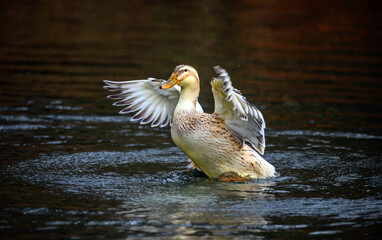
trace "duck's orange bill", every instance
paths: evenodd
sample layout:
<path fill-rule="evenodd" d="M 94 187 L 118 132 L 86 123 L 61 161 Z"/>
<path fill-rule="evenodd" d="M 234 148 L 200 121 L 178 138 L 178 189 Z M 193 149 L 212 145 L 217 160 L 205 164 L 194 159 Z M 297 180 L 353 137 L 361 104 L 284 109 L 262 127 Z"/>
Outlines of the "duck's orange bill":
<path fill-rule="evenodd" d="M 176 73 L 173 73 L 169 79 L 160 86 L 161 89 L 168 89 L 174 86 L 175 85 L 180 83 L 180 82 L 177 77 Z"/>

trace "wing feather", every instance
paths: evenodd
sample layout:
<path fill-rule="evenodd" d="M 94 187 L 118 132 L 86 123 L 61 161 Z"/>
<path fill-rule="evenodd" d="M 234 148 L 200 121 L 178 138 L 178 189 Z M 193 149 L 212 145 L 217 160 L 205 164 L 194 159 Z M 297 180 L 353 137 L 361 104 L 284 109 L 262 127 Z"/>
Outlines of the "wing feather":
<path fill-rule="evenodd" d="M 121 106 L 125 107 L 118 113 L 124 114 L 136 112 L 130 121 L 140 121 L 141 124 L 146 124 L 151 123 L 152 127 L 160 126 L 161 128 L 172 124 L 172 116 L 179 99 L 180 91 L 179 85 L 169 89 L 159 89 L 159 86 L 166 80 L 149 78 L 148 79 L 127 81 L 114 81 L 104 80 L 105 85 L 104 88 L 115 93 L 107 97 L 117 101 L 112 105 L 117 106 Z"/>
<path fill-rule="evenodd" d="M 215 66 L 214 69 L 218 76 L 219 77 L 213 79 L 211 83 L 215 102 L 215 113 L 219 114 L 224 120 L 227 126 L 232 132 L 235 137 L 242 145 L 246 142 L 248 142 L 259 152 L 263 155 L 266 146 L 265 139 L 264 130 L 266 126 L 262 113 L 243 96 L 238 89 L 233 88 L 232 83 L 228 74 L 224 69 L 219 66 Z"/>

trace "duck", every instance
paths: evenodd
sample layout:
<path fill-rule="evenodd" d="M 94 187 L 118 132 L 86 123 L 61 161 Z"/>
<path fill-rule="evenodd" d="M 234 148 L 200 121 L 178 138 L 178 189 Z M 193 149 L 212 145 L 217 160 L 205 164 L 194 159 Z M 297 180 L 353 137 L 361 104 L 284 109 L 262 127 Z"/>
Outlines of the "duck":
<path fill-rule="evenodd" d="M 176 66 L 168 80 L 149 78 L 140 80 L 118 81 L 104 80 L 104 88 L 114 93 L 107 98 L 117 101 L 112 104 L 124 108 L 118 113 L 123 114 L 135 113 L 130 120 L 142 124 L 149 124 L 153 127 L 171 127 L 171 137 L 176 146 L 180 148 L 188 157 L 190 162 L 189 167 L 203 172 L 210 178 L 220 178 L 240 180 L 265 179 L 276 176 L 275 167 L 262 157 L 266 146 L 264 130 L 266 126 L 262 113 L 242 95 L 240 91 L 234 88 L 229 75 L 226 70 L 219 66 L 214 67 L 217 76 L 212 79 L 211 83 L 214 100 L 214 113 L 205 113 L 198 101 L 200 90 L 200 80 L 197 70 L 189 65 L 182 64 Z"/>

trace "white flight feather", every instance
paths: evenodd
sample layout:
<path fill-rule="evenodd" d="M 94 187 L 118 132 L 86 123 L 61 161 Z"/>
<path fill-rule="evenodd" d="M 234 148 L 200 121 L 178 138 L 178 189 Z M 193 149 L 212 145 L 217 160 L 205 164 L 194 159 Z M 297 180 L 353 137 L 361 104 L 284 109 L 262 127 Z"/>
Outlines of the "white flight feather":
<path fill-rule="evenodd" d="M 152 127 L 160 126 L 161 128 L 172 124 L 172 119 L 174 111 L 179 99 L 181 89 L 177 85 L 169 89 L 159 89 L 159 86 L 166 80 L 151 78 L 146 79 L 126 81 L 114 81 L 104 80 L 105 85 L 104 88 L 116 94 L 107 96 L 112 99 L 117 100 L 113 105 L 116 106 L 125 106 L 120 112 L 120 114 L 135 113 L 131 119 L 131 121 L 138 121 L 142 124 L 146 124 L 151 123 Z M 197 111 L 203 112 L 203 110 L 199 103 L 196 104 Z"/>

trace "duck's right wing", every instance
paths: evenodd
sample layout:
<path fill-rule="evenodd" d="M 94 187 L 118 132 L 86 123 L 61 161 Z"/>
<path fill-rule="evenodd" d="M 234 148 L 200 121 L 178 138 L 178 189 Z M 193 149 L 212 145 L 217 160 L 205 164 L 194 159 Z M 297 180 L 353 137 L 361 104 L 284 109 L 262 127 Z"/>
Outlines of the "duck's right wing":
<path fill-rule="evenodd" d="M 259 153 L 264 154 L 265 146 L 265 137 L 264 130 L 266 126 L 262 113 L 243 96 L 238 89 L 233 88 L 232 83 L 228 74 L 224 69 L 219 66 L 214 67 L 215 72 L 219 75 L 218 78 L 214 78 L 211 83 L 215 102 L 215 113 L 216 113 L 223 118 L 226 125 L 232 132 L 234 136 L 242 146 L 245 142 L 249 142 Z"/>
<path fill-rule="evenodd" d="M 104 88 L 115 93 L 107 97 L 117 101 L 112 105 L 125 107 L 118 113 L 124 114 L 136 112 L 130 121 L 140 121 L 141 124 L 146 124 L 151 123 L 152 127 L 160 126 L 161 128 L 172 124 L 172 119 L 174 111 L 179 99 L 180 93 L 180 86 L 175 86 L 169 89 L 160 89 L 159 86 L 166 80 L 149 78 L 143 80 L 121 81 L 114 81 L 104 80 L 105 85 Z"/>

